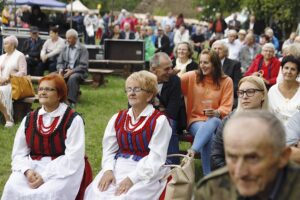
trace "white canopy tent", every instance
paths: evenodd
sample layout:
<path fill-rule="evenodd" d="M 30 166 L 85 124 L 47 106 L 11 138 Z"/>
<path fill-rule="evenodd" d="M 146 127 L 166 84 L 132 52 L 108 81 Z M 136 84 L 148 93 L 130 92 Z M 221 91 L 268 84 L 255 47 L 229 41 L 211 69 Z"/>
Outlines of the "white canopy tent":
<path fill-rule="evenodd" d="M 89 10 L 80 0 L 76 0 L 67 5 L 67 11 L 72 12 L 88 12 Z"/>

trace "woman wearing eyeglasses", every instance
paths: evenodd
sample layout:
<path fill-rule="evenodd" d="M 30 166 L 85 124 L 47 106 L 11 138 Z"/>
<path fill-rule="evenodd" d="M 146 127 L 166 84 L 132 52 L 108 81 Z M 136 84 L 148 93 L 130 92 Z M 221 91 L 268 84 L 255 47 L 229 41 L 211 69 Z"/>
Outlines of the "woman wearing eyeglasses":
<path fill-rule="evenodd" d="M 238 96 L 238 104 L 237 109 L 232 112 L 226 117 L 224 118 L 222 122 L 218 128 L 216 133 L 213 139 L 212 145 L 211 162 L 211 166 L 212 170 L 220 168 L 226 165 L 225 160 L 224 148 L 223 141 L 223 131 L 224 127 L 228 120 L 232 116 L 236 113 L 248 110 L 255 109 L 261 109 L 268 110 L 268 92 L 264 82 L 262 78 L 255 76 L 248 76 L 243 78 L 239 81 L 237 94 Z"/>
<path fill-rule="evenodd" d="M 224 74 L 221 68 L 221 60 L 216 52 L 205 49 L 200 53 L 199 67 L 197 71 L 188 72 L 182 75 L 181 80 L 181 88 L 185 99 L 186 107 L 188 129 L 191 134 L 195 136 L 193 144 L 189 152 L 192 157 L 196 153 L 201 153 L 203 174 L 206 175 L 210 172 L 210 158 L 212 137 L 215 131 L 221 122 L 221 119 L 230 113 L 233 103 L 233 83 L 230 77 Z"/>
<path fill-rule="evenodd" d="M 113 116 L 107 125 L 102 142 L 103 146 L 102 169 L 87 189 L 85 193 L 85 199 L 90 200 L 107 199 L 111 200 L 116 199 L 121 200 L 126 199 L 153 200 L 159 198 L 166 184 L 166 180 L 161 179 L 167 174 L 167 169 L 163 166 L 166 161 L 167 151 L 172 131 L 169 123 L 166 117 L 159 111 L 154 108 L 151 103 L 157 92 L 157 79 L 155 75 L 146 71 L 132 73 L 126 80 L 125 89 L 129 103 L 131 107 L 127 110 L 123 110 Z"/>
<path fill-rule="evenodd" d="M 293 56 L 287 56 L 283 58 L 282 63 L 281 69 L 283 80 L 279 83 L 271 87 L 268 94 L 270 106 L 270 110 L 275 113 L 276 117 L 280 119 L 283 124 L 286 124 L 289 118 L 295 114 L 300 110 L 300 86 L 297 80 L 300 72 L 300 60 Z"/>
<path fill-rule="evenodd" d="M 276 78 L 277 78 L 280 67 L 280 62 L 275 56 L 275 48 L 273 44 L 271 43 L 267 43 L 263 45 L 261 54 L 258 54 L 254 59 L 250 66 L 249 66 L 247 71 L 244 76 L 247 76 L 252 75 L 262 77 L 265 83 L 268 88 L 275 84 L 276 82 Z"/>
<path fill-rule="evenodd" d="M 39 101 L 42 107 L 27 114 L 21 123 L 15 137 L 12 155 L 12 173 L 7 182 L 4 188 L 2 200 L 23 199 L 37 200 L 46 199 L 57 199 L 66 200 L 75 199 L 78 193 L 83 177 L 85 165 L 84 152 L 85 136 L 83 119 L 73 110 L 64 103 L 67 97 L 67 87 L 63 78 L 58 75 L 49 75 L 42 78 L 39 83 L 38 90 L 38 95 Z M 82 198 L 84 193 L 85 187 L 81 191 Z M 91 178 L 91 172 L 85 176 Z"/>

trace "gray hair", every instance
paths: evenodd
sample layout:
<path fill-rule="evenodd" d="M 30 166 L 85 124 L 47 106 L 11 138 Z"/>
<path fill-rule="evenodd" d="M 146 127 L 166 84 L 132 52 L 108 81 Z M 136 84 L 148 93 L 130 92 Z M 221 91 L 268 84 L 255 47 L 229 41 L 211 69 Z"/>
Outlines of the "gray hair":
<path fill-rule="evenodd" d="M 214 49 L 214 46 L 217 45 L 221 45 L 223 47 L 225 55 L 225 57 L 228 57 L 229 51 L 228 47 L 227 46 L 224 41 L 220 40 L 216 40 L 212 45 L 212 49 Z"/>
<path fill-rule="evenodd" d="M 267 48 L 272 48 L 275 52 L 275 46 L 271 43 L 267 43 L 263 45 L 262 48 L 262 49 Z"/>
<path fill-rule="evenodd" d="M 159 53 L 155 53 L 153 57 L 150 60 L 150 68 L 155 68 L 160 67 L 161 59 L 163 58 L 169 60 L 171 63 L 171 60 L 169 56 L 164 52 L 157 52 Z"/>
<path fill-rule="evenodd" d="M 229 29 L 227 33 L 227 35 L 231 35 L 232 34 L 237 35 L 237 31 L 234 29 Z"/>
<path fill-rule="evenodd" d="M 300 59 L 300 44 L 296 43 L 294 43 L 292 44 L 287 47 L 288 49 L 289 54 L 299 59 Z"/>
<path fill-rule="evenodd" d="M 69 29 L 66 33 L 66 37 L 67 37 L 74 36 L 72 37 L 78 38 L 78 32 L 74 29 Z"/>
<path fill-rule="evenodd" d="M 16 49 L 18 45 L 18 40 L 16 36 L 12 35 L 8 36 L 2 41 L 4 42 L 8 42 L 14 46 Z"/>
<path fill-rule="evenodd" d="M 232 123 L 238 123 L 234 121 L 236 121 L 239 119 L 256 119 L 264 124 L 268 127 L 268 136 L 269 140 L 268 140 L 273 147 L 274 149 L 274 155 L 280 155 L 281 152 L 286 146 L 285 128 L 284 127 L 280 120 L 273 114 L 268 111 L 264 110 L 250 110 L 248 111 L 240 112 L 232 116 L 226 124 L 225 129 Z M 254 128 L 259 129 L 259 127 L 247 127 L 253 129 L 253 133 L 256 129 Z M 225 135 L 226 133 L 228 131 L 225 131 Z"/>

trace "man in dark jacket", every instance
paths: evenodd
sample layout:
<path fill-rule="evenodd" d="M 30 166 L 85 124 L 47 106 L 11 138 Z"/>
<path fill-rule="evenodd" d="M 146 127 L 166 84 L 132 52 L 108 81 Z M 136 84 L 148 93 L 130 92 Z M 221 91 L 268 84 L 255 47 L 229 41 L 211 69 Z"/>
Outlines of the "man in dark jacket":
<path fill-rule="evenodd" d="M 124 29 L 125 30 L 121 31 L 120 35 L 121 39 L 132 40 L 136 39 L 135 38 L 135 34 L 132 30 L 131 32 L 130 25 L 128 22 L 125 22 L 124 25 Z"/>
<path fill-rule="evenodd" d="M 224 35 L 224 32 L 227 27 L 227 25 L 225 21 L 222 17 L 221 13 L 216 13 L 216 18 L 211 28 L 212 32 L 215 34 L 215 38 L 218 39 L 222 39 Z"/>
<path fill-rule="evenodd" d="M 155 49 L 156 47 L 155 53 L 160 52 L 164 52 L 168 54 L 169 56 L 171 52 L 170 45 L 170 41 L 167 35 L 165 35 L 165 34 L 162 27 L 159 26 L 157 29 L 158 33 L 156 38 L 155 41 Z"/>
<path fill-rule="evenodd" d="M 36 76 L 40 75 L 39 71 L 44 71 L 40 69 L 44 67 L 40 58 L 40 53 L 43 46 L 44 40 L 43 42 L 39 36 L 39 31 L 37 27 L 33 26 L 30 29 L 30 38 L 24 41 L 23 45 L 21 48 L 21 50 L 24 54 L 26 58 L 27 66 L 27 71 L 29 75 Z"/>
<path fill-rule="evenodd" d="M 234 109 L 237 105 L 237 94 L 238 84 L 240 80 L 242 75 L 241 72 L 241 63 L 235 60 L 234 60 L 227 58 L 228 54 L 228 49 L 226 45 L 223 41 L 219 40 L 217 41 L 215 41 L 212 46 L 212 49 L 217 52 L 221 61 L 222 67 L 223 70 L 226 75 L 230 76 L 233 81 L 234 89 L 234 103 L 233 107 Z"/>
<path fill-rule="evenodd" d="M 177 153 L 179 152 L 178 134 L 184 127 L 184 117 L 185 111 L 184 102 L 182 97 L 180 80 L 178 76 L 173 74 L 172 64 L 171 60 L 167 54 L 163 52 L 159 52 L 154 55 L 150 61 L 150 71 L 157 76 L 158 83 L 158 87 L 159 91 L 155 99 L 154 106 L 161 111 L 165 113 L 169 120 L 172 128 L 172 136 L 170 141 L 168 150 L 168 154 Z M 170 159 L 172 163 L 179 163 L 179 159 Z"/>

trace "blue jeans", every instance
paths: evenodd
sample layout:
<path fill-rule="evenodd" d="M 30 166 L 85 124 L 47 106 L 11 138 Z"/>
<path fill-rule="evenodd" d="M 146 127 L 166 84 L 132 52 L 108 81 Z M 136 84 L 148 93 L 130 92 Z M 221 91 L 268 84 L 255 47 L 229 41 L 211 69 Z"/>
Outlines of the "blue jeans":
<path fill-rule="evenodd" d="M 179 140 L 177 132 L 177 122 L 175 120 L 169 119 L 170 124 L 172 129 L 172 135 L 169 143 L 168 150 L 168 155 L 171 154 L 178 154 L 179 152 Z M 168 158 L 167 161 L 168 164 L 179 164 L 180 162 L 180 161 L 179 157 L 170 157 L 172 158 Z"/>
<path fill-rule="evenodd" d="M 221 122 L 220 118 L 212 117 L 214 118 L 210 118 L 206 121 L 198 121 L 191 124 L 189 128 L 189 132 L 193 135 L 195 136 L 193 144 L 191 148 L 195 151 L 199 153 L 200 151 L 201 155 L 203 174 L 205 175 L 209 174 L 211 171 L 210 161 L 211 147 L 212 139 L 215 132 Z"/>

